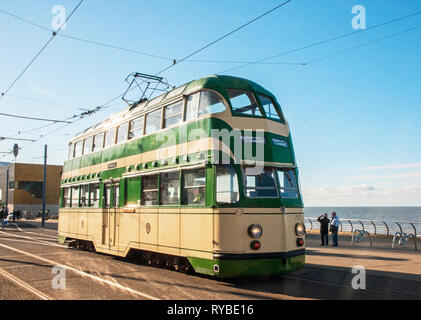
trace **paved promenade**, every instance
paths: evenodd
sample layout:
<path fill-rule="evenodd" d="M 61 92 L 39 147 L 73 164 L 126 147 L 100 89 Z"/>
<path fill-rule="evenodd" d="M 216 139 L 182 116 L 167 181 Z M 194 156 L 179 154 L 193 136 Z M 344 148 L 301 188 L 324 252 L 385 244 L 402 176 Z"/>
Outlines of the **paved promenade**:
<path fill-rule="evenodd" d="M 15 224 L 11 223 L 5 232 L 0 232 L 0 300 L 41 299 L 175 299 L 196 300 L 207 299 L 211 300 L 250 299 L 421 299 L 421 253 L 409 250 L 382 248 L 378 249 L 350 247 L 347 237 L 340 237 L 340 248 L 320 247 L 318 234 L 309 234 L 307 238 L 307 264 L 303 270 L 283 276 L 219 280 L 204 276 L 185 274 L 159 267 L 145 265 L 135 260 L 120 259 L 111 256 L 72 249 L 56 242 L 56 221 L 47 222 L 47 228 L 41 229 L 39 221 L 20 221 Z M 352 274 L 352 267 L 360 265 L 366 269 L 366 290 L 353 290 L 351 283 L 356 274 Z M 66 269 L 66 287 L 56 290 L 52 285 L 54 276 L 52 268 L 59 265 Z"/>

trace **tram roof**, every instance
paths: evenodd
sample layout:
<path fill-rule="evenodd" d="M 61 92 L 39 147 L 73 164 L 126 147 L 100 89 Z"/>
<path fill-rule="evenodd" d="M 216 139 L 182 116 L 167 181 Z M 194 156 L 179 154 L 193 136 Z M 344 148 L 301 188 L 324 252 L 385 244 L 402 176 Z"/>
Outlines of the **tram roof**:
<path fill-rule="evenodd" d="M 85 129 L 75 135 L 73 140 L 79 136 L 84 134 L 90 131 L 94 131 L 101 126 L 113 121 L 113 119 L 122 118 L 120 117 L 131 113 L 136 113 L 137 110 L 147 111 L 159 105 L 175 100 L 184 94 L 189 94 L 204 88 L 218 91 L 225 96 L 225 89 L 235 89 L 258 92 L 271 97 L 275 99 L 272 93 L 267 90 L 255 82 L 244 78 L 226 75 L 210 75 L 196 80 L 191 81 L 177 87 L 172 90 L 136 105 L 134 105 L 120 111 L 101 122 Z M 228 100 L 228 96 L 224 98 Z"/>

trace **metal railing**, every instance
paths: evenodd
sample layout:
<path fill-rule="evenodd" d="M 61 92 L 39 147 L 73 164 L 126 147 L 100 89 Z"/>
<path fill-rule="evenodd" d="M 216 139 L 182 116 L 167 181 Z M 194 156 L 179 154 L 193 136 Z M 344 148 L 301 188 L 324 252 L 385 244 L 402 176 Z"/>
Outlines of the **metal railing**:
<path fill-rule="evenodd" d="M 392 236 L 396 234 L 396 232 L 405 233 L 412 233 L 418 239 L 421 235 L 421 222 L 413 222 L 391 221 L 374 220 L 352 219 L 340 218 L 339 232 L 349 232 L 353 234 L 356 230 L 361 230 L 369 232 L 372 235 L 383 235 Z M 308 230 L 317 230 L 320 228 L 320 224 L 316 218 L 307 217 L 305 220 L 305 225 Z"/>

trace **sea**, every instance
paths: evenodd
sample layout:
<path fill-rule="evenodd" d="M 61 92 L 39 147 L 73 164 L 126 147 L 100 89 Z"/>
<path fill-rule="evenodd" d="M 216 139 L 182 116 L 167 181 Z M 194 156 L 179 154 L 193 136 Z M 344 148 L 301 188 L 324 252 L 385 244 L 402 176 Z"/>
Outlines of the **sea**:
<path fill-rule="evenodd" d="M 339 218 L 371 220 L 393 221 L 404 222 L 417 222 L 421 223 L 421 207 L 304 207 L 304 213 L 305 217 L 318 217 L 324 213 L 326 213 L 330 216 L 333 211 L 336 212 Z"/>

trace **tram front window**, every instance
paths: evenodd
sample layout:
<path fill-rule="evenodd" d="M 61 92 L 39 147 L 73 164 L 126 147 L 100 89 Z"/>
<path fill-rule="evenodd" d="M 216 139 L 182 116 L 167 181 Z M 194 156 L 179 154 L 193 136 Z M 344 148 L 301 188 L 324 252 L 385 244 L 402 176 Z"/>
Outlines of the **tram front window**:
<path fill-rule="evenodd" d="M 278 196 L 275 179 L 275 174 L 273 168 L 265 167 L 246 167 L 244 171 L 245 175 L 245 193 L 247 197 L 254 198 L 277 198 Z"/>
<path fill-rule="evenodd" d="M 297 184 L 294 171 L 293 169 L 279 169 L 277 171 L 280 187 L 280 192 L 281 198 L 298 198 L 298 191 Z"/>

